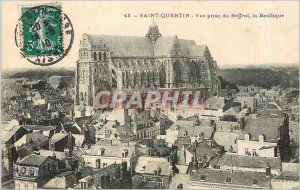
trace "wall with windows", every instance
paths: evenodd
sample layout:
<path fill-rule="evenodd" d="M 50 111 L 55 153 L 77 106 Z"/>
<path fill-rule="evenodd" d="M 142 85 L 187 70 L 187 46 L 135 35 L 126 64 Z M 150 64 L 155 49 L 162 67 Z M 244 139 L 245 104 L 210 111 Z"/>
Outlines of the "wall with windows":
<path fill-rule="evenodd" d="M 245 140 L 238 140 L 237 143 L 237 154 L 240 155 L 249 156 L 268 157 L 277 157 L 277 143 L 274 143 L 266 142 L 261 139 L 260 140 L 262 141 L 251 141 L 251 139 L 248 140 L 246 137 Z"/>
<path fill-rule="evenodd" d="M 123 162 L 127 162 L 128 169 L 130 166 L 130 157 L 121 157 L 122 155 L 121 151 L 120 153 L 120 157 L 111 157 L 97 156 L 87 155 L 83 155 L 83 158 L 85 162 L 86 166 L 90 166 L 94 168 L 104 168 L 115 163 L 119 164 Z"/>
<path fill-rule="evenodd" d="M 24 181 L 19 180 L 15 180 L 15 189 L 37 189 L 37 184 L 36 182 Z"/>

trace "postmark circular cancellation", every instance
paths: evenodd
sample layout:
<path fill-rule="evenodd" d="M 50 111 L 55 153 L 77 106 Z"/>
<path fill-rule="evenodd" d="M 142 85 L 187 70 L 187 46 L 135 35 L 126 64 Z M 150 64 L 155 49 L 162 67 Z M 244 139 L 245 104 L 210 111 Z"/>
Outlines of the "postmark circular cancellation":
<path fill-rule="evenodd" d="M 61 6 L 39 5 L 41 6 L 27 7 L 21 7 L 21 17 L 15 29 L 15 41 L 17 46 L 20 50 L 21 56 L 25 58 L 32 63 L 38 65 L 44 66 L 48 66 L 56 63 L 60 61 L 67 55 L 71 48 L 73 43 L 74 36 L 74 32 L 72 24 L 68 16 L 61 11 Z"/>

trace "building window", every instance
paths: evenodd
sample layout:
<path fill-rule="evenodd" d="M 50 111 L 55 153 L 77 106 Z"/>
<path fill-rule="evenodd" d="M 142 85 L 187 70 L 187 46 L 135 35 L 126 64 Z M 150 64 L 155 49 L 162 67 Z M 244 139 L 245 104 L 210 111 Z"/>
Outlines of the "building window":
<path fill-rule="evenodd" d="M 245 148 L 245 155 L 251 156 L 250 155 L 252 154 L 250 153 L 248 148 Z"/>
<path fill-rule="evenodd" d="M 158 189 L 162 189 L 163 187 L 163 181 L 159 182 L 158 183 Z"/>
<path fill-rule="evenodd" d="M 232 183 L 232 178 L 231 177 L 227 177 L 226 180 L 227 183 Z"/>
<path fill-rule="evenodd" d="M 102 56 L 100 51 L 98 54 L 98 59 L 101 60 L 102 60 Z"/>
<path fill-rule="evenodd" d="M 259 142 L 264 142 L 264 137 L 265 136 L 261 135 L 259 137 Z"/>
<path fill-rule="evenodd" d="M 97 55 L 95 51 L 94 54 L 94 60 L 97 60 Z"/>
<path fill-rule="evenodd" d="M 188 134 L 188 132 L 186 130 L 184 133 L 184 136 L 187 136 Z"/>
<path fill-rule="evenodd" d="M 107 55 L 106 57 L 106 52 L 104 52 L 103 57 L 104 61 L 106 61 Z"/>
<path fill-rule="evenodd" d="M 107 167 L 107 163 L 103 163 L 103 168 Z"/>
<path fill-rule="evenodd" d="M 100 168 L 100 159 L 97 159 L 96 162 L 96 168 Z"/>
<path fill-rule="evenodd" d="M 205 175 L 201 175 L 200 180 L 201 181 L 205 181 L 206 180 L 206 176 Z"/>
<path fill-rule="evenodd" d="M 126 157 L 128 154 L 128 150 L 126 149 L 122 151 L 122 157 Z"/>
<path fill-rule="evenodd" d="M 253 182 L 254 185 L 258 184 L 258 180 L 256 179 L 254 179 Z"/>
<path fill-rule="evenodd" d="M 158 171 L 156 170 L 154 170 L 154 175 L 158 175 Z"/>
<path fill-rule="evenodd" d="M 252 149 L 252 156 L 258 156 L 257 151 L 256 153 L 256 149 Z"/>
<path fill-rule="evenodd" d="M 82 77 L 84 81 L 85 79 L 85 70 L 83 70 Z"/>
<path fill-rule="evenodd" d="M 250 135 L 249 134 L 245 134 L 245 140 L 248 141 L 250 140 Z"/>

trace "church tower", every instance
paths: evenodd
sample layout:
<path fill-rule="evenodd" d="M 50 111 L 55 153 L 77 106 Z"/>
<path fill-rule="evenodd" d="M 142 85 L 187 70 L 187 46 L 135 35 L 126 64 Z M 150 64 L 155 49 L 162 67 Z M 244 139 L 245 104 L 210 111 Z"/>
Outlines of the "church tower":
<path fill-rule="evenodd" d="M 146 33 L 146 37 L 147 37 L 151 40 L 153 45 L 154 45 L 156 41 L 160 36 L 161 38 L 161 35 L 158 28 L 158 25 L 153 21 L 151 25 L 149 27 L 147 35 Z"/>

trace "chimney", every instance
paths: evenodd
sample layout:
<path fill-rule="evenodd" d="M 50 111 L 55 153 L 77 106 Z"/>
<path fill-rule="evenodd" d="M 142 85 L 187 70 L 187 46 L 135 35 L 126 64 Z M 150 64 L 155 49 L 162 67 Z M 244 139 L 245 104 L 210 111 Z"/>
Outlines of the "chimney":
<path fill-rule="evenodd" d="M 66 158 L 70 157 L 70 150 L 67 148 L 64 149 L 65 156 Z"/>
<path fill-rule="evenodd" d="M 68 132 L 68 145 L 69 151 L 72 151 L 73 149 L 72 134 L 71 132 Z"/>

